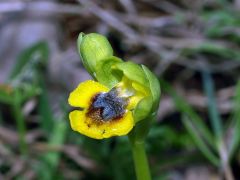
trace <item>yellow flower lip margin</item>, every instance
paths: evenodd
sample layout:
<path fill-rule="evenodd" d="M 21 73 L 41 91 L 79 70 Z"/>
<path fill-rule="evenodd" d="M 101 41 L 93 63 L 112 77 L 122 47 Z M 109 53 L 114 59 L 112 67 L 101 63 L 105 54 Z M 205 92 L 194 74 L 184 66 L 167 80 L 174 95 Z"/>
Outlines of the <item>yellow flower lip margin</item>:
<path fill-rule="evenodd" d="M 109 91 L 109 89 L 103 85 L 97 82 L 90 80 L 84 82 L 79 84 L 77 88 L 72 92 L 70 94 L 68 101 L 71 106 L 83 108 L 83 110 L 75 110 L 69 113 L 69 117 L 71 126 L 73 130 L 78 132 L 82 134 L 95 139 L 99 139 L 108 138 L 114 136 L 122 136 L 128 134 L 132 129 L 134 125 L 134 120 L 131 112 L 127 108 L 125 114 L 121 117 L 116 119 L 105 121 L 98 122 L 90 117 L 87 114 L 92 102 L 93 97 L 100 93 L 104 93 Z"/>

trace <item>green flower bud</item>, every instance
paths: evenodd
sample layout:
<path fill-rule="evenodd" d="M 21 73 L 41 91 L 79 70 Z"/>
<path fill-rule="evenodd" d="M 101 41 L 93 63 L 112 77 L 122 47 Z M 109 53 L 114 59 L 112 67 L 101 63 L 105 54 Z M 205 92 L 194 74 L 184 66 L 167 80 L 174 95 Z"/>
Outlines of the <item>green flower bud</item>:
<path fill-rule="evenodd" d="M 96 64 L 103 59 L 109 57 L 113 55 L 113 50 L 108 40 L 102 35 L 94 33 L 89 34 L 85 35 L 82 33 L 80 33 L 77 41 L 78 49 L 80 55 L 82 59 L 83 64 L 90 74 L 96 78 L 95 76 L 96 68 Z"/>

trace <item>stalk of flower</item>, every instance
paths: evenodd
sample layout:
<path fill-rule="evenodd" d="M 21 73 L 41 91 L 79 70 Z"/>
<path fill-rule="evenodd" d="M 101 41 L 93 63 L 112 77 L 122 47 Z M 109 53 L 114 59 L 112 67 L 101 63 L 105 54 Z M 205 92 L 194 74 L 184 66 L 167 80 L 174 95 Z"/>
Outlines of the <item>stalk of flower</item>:
<path fill-rule="evenodd" d="M 86 35 L 80 33 L 78 40 L 78 49 L 84 65 L 87 70 L 92 76 L 94 80 L 90 80 L 80 83 L 76 89 L 71 93 L 68 100 L 70 105 L 77 108 L 77 109 L 71 112 L 69 116 L 72 129 L 82 134 L 92 138 L 99 139 L 109 138 L 113 136 L 119 136 L 128 135 L 132 146 L 133 154 L 137 176 L 138 179 L 151 179 L 149 171 L 148 164 L 144 148 L 144 141 L 150 127 L 151 121 L 155 118 L 159 103 L 160 95 L 160 86 L 158 80 L 151 72 L 148 68 L 143 65 L 138 65 L 130 61 L 126 62 L 117 57 L 113 56 L 113 51 L 111 45 L 105 37 L 99 34 L 93 33 Z"/>

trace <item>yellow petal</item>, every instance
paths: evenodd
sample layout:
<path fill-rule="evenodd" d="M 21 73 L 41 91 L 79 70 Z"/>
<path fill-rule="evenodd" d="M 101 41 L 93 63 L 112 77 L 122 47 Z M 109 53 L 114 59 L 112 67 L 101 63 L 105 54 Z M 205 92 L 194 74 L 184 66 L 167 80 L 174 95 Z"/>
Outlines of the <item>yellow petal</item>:
<path fill-rule="evenodd" d="M 103 92 L 107 92 L 109 89 L 105 86 L 99 83 L 92 80 L 88 80 L 88 81 L 83 82 L 79 84 L 77 88 L 72 92 L 70 94 L 68 101 L 71 106 L 78 107 L 83 107 L 81 108 L 89 107 L 90 103 L 92 97 L 98 93 Z"/>
<path fill-rule="evenodd" d="M 127 112 L 122 118 L 115 120 L 97 123 L 96 120 L 92 120 L 92 119 L 86 116 L 86 111 L 80 111 L 76 110 L 72 112 L 71 112 L 69 116 L 72 129 L 82 134 L 92 138 L 99 139 L 108 138 L 114 136 L 120 136 L 128 134 L 131 129 L 132 129 L 134 125 L 134 121 L 132 116 L 132 112 Z"/>
<path fill-rule="evenodd" d="M 70 112 L 69 116 L 71 128 L 75 131 L 77 131 L 80 127 L 81 129 L 81 121 L 84 121 L 85 117 L 83 111 L 75 110 L 71 112 Z"/>
<path fill-rule="evenodd" d="M 121 118 L 116 120 L 110 121 L 109 120 L 108 125 L 106 122 L 104 129 L 105 129 L 105 133 L 101 136 L 103 136 L 103 138 L 108 138 L 114 136 L 122 136 L 128 134 L 132 129 L 134 125 L 134 121 L 133 118 L 132 113 L 133 112 L 129 111 Z"/>
<path fill-rule="evenodd" d="M 91 124 L 93 123 L 88 121 L 90 120 L 86 117 L 86 111 L 82 111 L 77 110 L 73 111 L 72 111 L 69 116 L 70 120 L 70 123 L 73 130 L 78 132 L 89 137 L 97 139 L 102 139 L 101 136 L 102 132 L 101 129 L 97 129 L 95 125 Z"/>

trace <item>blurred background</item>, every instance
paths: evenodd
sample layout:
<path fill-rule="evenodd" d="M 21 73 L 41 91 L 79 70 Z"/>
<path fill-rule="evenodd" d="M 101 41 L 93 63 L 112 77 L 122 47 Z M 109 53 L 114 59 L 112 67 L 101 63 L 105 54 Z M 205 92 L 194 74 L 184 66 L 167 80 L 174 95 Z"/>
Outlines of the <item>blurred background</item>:
<path fill-rule="evenodd" d="M 116 56 L 146 65 L 157 75 L 161 84 L 162 93 L 160 106 L 157 119 L 154 123 L 147 139 L 146 147 L 149 158 L 151 172 L 154 180 L 215 180 L 224 179 L 229 180 L 240 179 L 240 153 L 239 149 L 240 135 L 240 83 L 239 79 L 240 65 L 240 0 L 234 0 L 84 0 L 0 0 L 0 179 L 9 179 L 24 180 L 39 179 L 48 180 L 53 179 L 130 180 L 135 179 L 133 162 L 127 137 L 114 138 L 98 141 L 83 136 L 71 130 L 68 118 L 70 108 L 67 102 L 68 95 L 80 82 L 91 78 L 82 65 L 76 47 L 76 40 L 79 33 L 97 32 L 106 35 L 112 45 Z"/>

